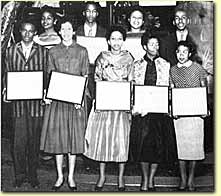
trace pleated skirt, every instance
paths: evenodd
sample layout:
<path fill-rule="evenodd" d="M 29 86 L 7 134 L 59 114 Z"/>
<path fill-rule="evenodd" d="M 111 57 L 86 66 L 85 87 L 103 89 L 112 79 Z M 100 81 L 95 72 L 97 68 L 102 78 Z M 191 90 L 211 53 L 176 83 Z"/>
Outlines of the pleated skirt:
<path fill-rule="evenodd" d="M 44 152 L 57 154 L 64 153 L 69 153 L 76 154 L 84 152 L 84 137 L 86 125 L 85 117 L 86 117 L 84 108 L 79 109 L 75 109 L 74 104 L 56 101 L 53 101 L 51 104 L 46 106 L 43 123 L 40 145 L 40 150 L 43 150 Z"/>
<path fill-rule="evenodd" d="M 125 112 L 119 111 L 107 111 L 95 112 L 93 108 L 92 109 L 88 121 L 85 137 L 85 150 L 84 155 L 91 159 L 98 161 L 107 162 L 125 162 L 128 160 L 129 140 L 130 128 L 130 124 L 129 120 L 130 114 Z"/>

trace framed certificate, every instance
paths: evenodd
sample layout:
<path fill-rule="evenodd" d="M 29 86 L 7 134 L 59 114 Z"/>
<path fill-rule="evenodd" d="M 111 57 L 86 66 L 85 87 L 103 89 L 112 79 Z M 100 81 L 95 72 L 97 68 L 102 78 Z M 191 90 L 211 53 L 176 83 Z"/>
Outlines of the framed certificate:
<path fill-rule="evenodd" d="M 23 100 L 38 99 L 42 99 L 43 97 L 43 71 L 23 71 L 19 72 L 7 72 L 7 84 L 6 99 L 9 100 Z"/>
<path fill-rule="evenodd" d="M 102 51 L 106 51 L 108 50 L 108 46 L 107 43 L 106 38 L 102 37 L 93 37 L 77 36 L 77 43 L 87 48 L 89 58 L 89 62 L 92 64 L 94 64 L 96 59 L 98 56 Z"/>
<path fill-rule="evenodd" d="M 84 94 L 86 85 L 87 78 L 82 76 L 73 75 L 65 73 L 55 72 L 57 71 L 52 71 L 48 87 L 47 91 L 46 98 L 51 99 L 67 102 L 74 103 L 82 105 L 83 99 Z"/>
<path fill-rule="evenodd" d="M 157 113 L 168 113 L 169 111 L 168 101 L 169 99 L 169 88 L 166 86 L 152 86 L 138 85 L 134 85 L 134 109 L 133 107 L 134 112 L 138 112 Z"/>
<path fill-rule="evenodd" d="M 173 88 L 172 91 L 172 115 L 175 116 L 196 116 L 207 115 L 208 111 L 207 98 L 207 88 L 205 87 L 198 87 L 196 88 Z"/>
<path fill-rule="evenodd" d="M 126 111 L 130 111 L 131 109 L 131 83 L 129 82 L 122 82 L 102 81 L 97 81 L 96 84 L 96 93 L 95 110 L 109 110 Z"/>
<path fill-rule="evenodd" d="M 140 60 L 146 53 L 141 44 L 141 38 L 139 37 L 127 37 L 127 38 L 124 43 L 122 49 L 123 50 L 128 50 L 133 56 L 135 61 L 136 60 Z"/>

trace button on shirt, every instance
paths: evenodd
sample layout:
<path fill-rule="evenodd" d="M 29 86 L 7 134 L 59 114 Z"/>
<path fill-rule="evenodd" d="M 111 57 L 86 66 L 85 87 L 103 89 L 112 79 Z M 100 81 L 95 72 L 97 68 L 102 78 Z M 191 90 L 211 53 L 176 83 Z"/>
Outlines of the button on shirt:
<path fill-rule="evenodd" d="M 94 37 L 96 36 L 97 24 L 96 22 L 91 28 L 88 24 L 84 23 L 84 28 L 85 36 Z"/>
<path fill-rule="evenodd" d="M 31 44 L 27 46 L 25 45 L 23 41 L 21 41 L 22 49 L 24 55 L 26 60 L 27 61 L 30 55 L 33 44 L 33 42 L 31 42 Z"/>

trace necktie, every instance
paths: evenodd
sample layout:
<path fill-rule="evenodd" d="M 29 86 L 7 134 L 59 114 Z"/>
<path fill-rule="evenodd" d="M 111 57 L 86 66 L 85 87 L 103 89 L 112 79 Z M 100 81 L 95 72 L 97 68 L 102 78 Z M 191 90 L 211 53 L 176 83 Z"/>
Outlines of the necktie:
<path fill-rule="evenodd" d="M 91 27 L 88 33 L 88 36 L 92 36 L 92 29 Z"/>

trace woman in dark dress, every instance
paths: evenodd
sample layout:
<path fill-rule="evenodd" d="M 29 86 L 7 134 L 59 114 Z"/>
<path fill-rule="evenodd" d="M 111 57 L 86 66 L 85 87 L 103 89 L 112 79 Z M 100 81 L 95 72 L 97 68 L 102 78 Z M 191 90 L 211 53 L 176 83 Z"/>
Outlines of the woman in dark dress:
<path fill-rule="evenodd" d="M 138 112 L 134 111 L 134 114 L 140 113 L 138 115 L 134 115 L 132 121 L 130 137 L 130 160 L 141 163 L 142 176 L 142 180 L 140 190 L 143 191 L 154 191 L 154 177 L 158 167 L 160 163 L 172 162 L 176 160 L 177 155 L 176 150 L 176 142 L 173 121 L 167 114 L 153 113 Z M 134 62 L 134 79 L 136 84 L 155 86 L 169 86 L 169 74 L 170 64 L 165 60 L 159 56 L 159 40 L 157 36 L 153 34 L 147 32 L 142 36 L 141 43 L 143 47 L 146 52 L 145 56 L 141 60 Z"/>

